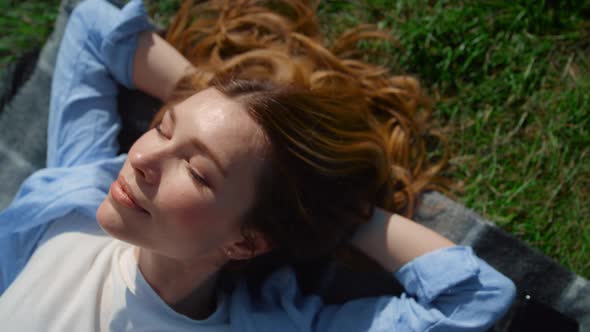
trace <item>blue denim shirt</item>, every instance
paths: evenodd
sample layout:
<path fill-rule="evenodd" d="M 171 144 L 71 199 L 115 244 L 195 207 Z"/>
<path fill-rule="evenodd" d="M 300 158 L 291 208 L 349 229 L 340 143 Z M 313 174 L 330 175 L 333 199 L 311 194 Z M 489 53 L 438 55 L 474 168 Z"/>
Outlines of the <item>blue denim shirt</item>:
<path fill-rule="evenodd" d="M 96 210 L 107 194 L 127 155 L 118 155 L 117 135 L 121 125 L 116 106 L 117 82 L 133 89 L 132 64 L 138 32 L 152 29 L 141 0 L 132 0 L 121 10 L 102 0 L 87 0 L 75 9 L 69 21 L 59 53 L 52 86 L 48 136 L 47 168 L 35 172 L 24 182 L 10 206 L 0 213 L 0 296 L 11 285 L 36 249 L 38 241 L 53 220 L 73 214 L 94 224 Z M 300 293 L 293 269 L 287 267 L 274 272 L 255 294 L 244 284 L 239 284 L 228 300 L 230 322 L 234 331 L 484 331 L 503 315 L 514 298 L 515 288 L 512 282 L 476 256 L 470 247 L 456 246 L 433 252 L 417 258 L 400 268 L 393 276 L 404 286 L 406 292 L 399 297 L 386 296 L 358 299 L 338 305 L 325 305 L 318 296 L 305 296 Z"/>

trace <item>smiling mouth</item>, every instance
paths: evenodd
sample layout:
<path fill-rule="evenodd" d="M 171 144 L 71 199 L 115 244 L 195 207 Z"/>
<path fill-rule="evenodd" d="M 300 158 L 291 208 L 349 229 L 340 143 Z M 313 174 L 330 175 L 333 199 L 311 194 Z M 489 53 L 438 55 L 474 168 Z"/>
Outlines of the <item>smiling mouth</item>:
<path fill-rule="evenodd" d="M 147 210 L 146 210 L 137 204 L 128 187 L 127 183 L 120 177 L 111 184 L 110 191 L 112 198 L 118 203 L 129 208 L 143 212 L 148 214 Z"/>

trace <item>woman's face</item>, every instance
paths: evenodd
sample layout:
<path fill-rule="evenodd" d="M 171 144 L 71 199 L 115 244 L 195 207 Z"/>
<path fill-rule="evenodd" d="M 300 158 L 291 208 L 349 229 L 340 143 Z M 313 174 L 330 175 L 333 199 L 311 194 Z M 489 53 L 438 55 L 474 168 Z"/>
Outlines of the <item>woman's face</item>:
<path fill-rule="evenodd" d="M 250 118 L 242 105 L 230 99 L 214 88 L 209 88 L 187 99 L 166 112 L 159 127 L 148 131 L 134 143 L 120 172 L 118 180 L 114 182 L 108 195 L 98 209 L 97 218 L 102 228 L 114 237 L 171 258 L 185 260 L 213 257 L 229 246 L 243 240 L 240 230 L 240 218 L 253 203 L 256 191 L 254 187 L 263 163 L 265 142 L 263 133 L 259 125 Z"/>

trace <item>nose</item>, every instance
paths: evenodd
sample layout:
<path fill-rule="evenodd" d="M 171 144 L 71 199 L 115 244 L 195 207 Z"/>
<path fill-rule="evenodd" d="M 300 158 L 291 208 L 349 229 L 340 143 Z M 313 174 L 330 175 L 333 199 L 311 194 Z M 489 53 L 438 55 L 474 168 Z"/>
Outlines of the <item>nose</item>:
<path fill-rule="evenodd" d="M 137 149 L 133 149 L 133 147 L 129 152 L 128 157 L 131 167 L 135 170 L 136 176 L 140 178 L 145 182 L 149 184 L 157 184 L 159 181 L 161 172 L 159 163 L 160 163 L 157 151 L 148 151 Z"/>

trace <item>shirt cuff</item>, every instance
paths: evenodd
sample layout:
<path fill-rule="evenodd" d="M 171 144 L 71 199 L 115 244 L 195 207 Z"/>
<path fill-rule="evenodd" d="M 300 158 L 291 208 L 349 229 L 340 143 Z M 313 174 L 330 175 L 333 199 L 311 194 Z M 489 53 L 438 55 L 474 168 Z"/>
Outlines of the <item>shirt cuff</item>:
<path fill-rule="evenodd" d="M 121 9 L 119 18 L 114 27 L 106 36 L 103 40 L 100 50 L 106 67 L 118 82 L 131 89 L 135 88 L 132 77 L 133 73 L 133 61 L 137 45 L 138 34 L 143 31 L 150 30 L 155 30 L 149 19 L 142 0 L 132 0 Z"/>
<path fill-rule="evenodd" d="M 459 246 L 454 246 L 437 250 L 416 258 L 403 266 L 395 273 L 395 277 L 404 287 L 407 293 L 416 297 L 418 302 L 422 304 L 430 303 L 442 293 L 465 281 L 478 275 L 479 273 L 479 266 L 475 255 L 471 247 Z"/>

